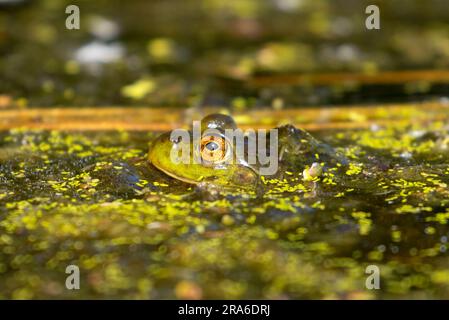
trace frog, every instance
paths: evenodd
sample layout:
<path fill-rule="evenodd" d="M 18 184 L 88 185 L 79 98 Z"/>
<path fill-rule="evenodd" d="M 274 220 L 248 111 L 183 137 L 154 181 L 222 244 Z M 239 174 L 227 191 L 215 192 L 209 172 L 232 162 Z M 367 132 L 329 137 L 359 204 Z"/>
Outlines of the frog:
<path fill-rule="evenodd" d="M 254 167 L 250 165 L 242 158 L 237 155 L 232 144 L 225 138 L 224 134 L 226 129 L 237 129 L 236 123 L 232 117 L 222 114 L 212 114 L 203 118 L 201 121 L 202 134 L 206 129 L 212 129 L 216 130 L 221 134 L 209 135 L 203 135 L 199 144 L 199 150 L 195 150 L 199 153 L 201 163 L 173 163 L 171 156 L 173 151 L 180 150 L 186 148 L 190 150 L 187 158 L 194 159 L 193 136 L 193 132 L 189 131 L 190 138 L 186 141 L 182 139 L 173 138 L 172 132 L 167 132 L 160 135 L 151 142 L 148 154 L 148 159 L 152 165 L 169 176 L 187 183 L 197 185 L 212 184 L 226 188 L 236 188 L 251 189 L 259 183 L 259 177 Z M 233 162 L 225 161 L 225 157 L 229 157 L 229 155 L 237 159 Z"/>
<path fill-rule="evenodd" d="M 201 137 L 196 149 L 193 145 L 193 131 L 189 130 L 187 139 L 181 139 L 170 132 L 163 133 L 151 142 L 148 154 L 148 160 L 156 168 L 171 177 L 189 184 L 197 185 L 212 184 L 225 189 L 231 188 L 252 189 L 260 187 L 262 175 L 260 173 L 261 162 L 248 162 L 248 152 L 242 153 L 236 151 L 235 141 L 230 141 L 225 134 L 226 129 L 234 130 L 238 129 L 236 122 L 230 115 L 220 114 L 209 114 L 201 120 Z M 348 161 L 330 146 L 318 140 L 305 130 L 297 128 L 292 125 L 284 125 L 266 134 L 267 141 L 274 138 L 278 140 L 276 155 L 279 162 L 279 167 L 276 173 L 269 177 L 282 179 L 286 171 L 290 170 L 301 172 L 309 166 L 314 170 L 310 172 L 323 172 L 320 163 L 334 164 L 339 163 L 344 164 Z M 174 163 L 172 155 L 181 150 L 189 150 L 188 158 L 193 159 L 196 151 L 201 161 L 197 163 Z M 210 129 L 214 130 L 215 134 L 204 134 Z M 236 161 L 225 161 L 230 158 Z M 248 138 L 244 142 L 248 144 Z"/>

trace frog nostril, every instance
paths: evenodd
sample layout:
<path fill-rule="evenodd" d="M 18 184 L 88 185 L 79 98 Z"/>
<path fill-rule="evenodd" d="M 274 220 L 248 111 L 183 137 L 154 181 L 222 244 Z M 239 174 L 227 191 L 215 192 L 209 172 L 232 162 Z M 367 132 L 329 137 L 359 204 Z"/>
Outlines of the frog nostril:
<path fill-rule="evenodd" d="M 173 137 L 175 138 L 170 138 L 170 141 L 175 144 L 179 144 L 181 142 L 182 138 L 180 137 Z"/>

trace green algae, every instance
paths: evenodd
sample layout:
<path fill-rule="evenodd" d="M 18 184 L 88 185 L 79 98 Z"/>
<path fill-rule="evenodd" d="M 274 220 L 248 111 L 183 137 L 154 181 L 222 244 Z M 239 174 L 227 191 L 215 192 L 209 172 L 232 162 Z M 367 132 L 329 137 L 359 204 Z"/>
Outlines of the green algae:
<path fill-rule="evenodd" d="M 135 132 L 73 133 L 38 131 L 19 129 L 2 133 L 0 149 L 0 298 L 336 298 L 352 299 L 367 298 L 449 298 L 447 264 L 449 158 L 439 144 L 447 134 L 441 126 L 430 128 L 408 126 L 321 133 L 319 138 L 333 145 L 350 160 L 348 165 L 323 161 L 323 174 L 312 181 L 303 178 L 303 169 L 296 164 L 279 176 L 262 178 L 264 194 L 224 191 L 212 195 L 164 175 L 145 161 L 149 141 L 156 135 Z M 65 267 L 71 264 L 79 265 L 81 272 L 81 289 L 73 292 L 65 289 Z M 381 268 L 381 290 L 370 291 L 365 288 L 365 267 L 372 263 Z"/>

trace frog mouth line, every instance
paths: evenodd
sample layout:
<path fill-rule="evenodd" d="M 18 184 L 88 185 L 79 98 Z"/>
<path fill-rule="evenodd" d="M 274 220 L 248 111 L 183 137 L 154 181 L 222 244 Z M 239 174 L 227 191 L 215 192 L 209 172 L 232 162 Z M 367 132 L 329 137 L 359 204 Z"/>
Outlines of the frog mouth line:
<path fill-rule="evenodd" d="M 207 179 L 204 179 L 204 177 L 200 177 L 200 180 L 195 180 L 186 178 L 175 174 L 154 163 L 150 161 L 149 163 L 154 166 L 157 170 L 159 170 L 172 178 L 190 184 L 197 185 Z M 258 176 L 258 174 L 255 169 L 254 169 L 250 167 L 244 167 L 256 176 Z"/>
<path fill-rule="evenodd" d="M 165 169 L 160 166 L 159 166 L 152 162 L 150 162 L 155 168 L 161 171 L 172 178 L 190 184 L 195 184 L 195 185 L 201 182 L 202 181 L 197 181 L 178 176 Z"/>

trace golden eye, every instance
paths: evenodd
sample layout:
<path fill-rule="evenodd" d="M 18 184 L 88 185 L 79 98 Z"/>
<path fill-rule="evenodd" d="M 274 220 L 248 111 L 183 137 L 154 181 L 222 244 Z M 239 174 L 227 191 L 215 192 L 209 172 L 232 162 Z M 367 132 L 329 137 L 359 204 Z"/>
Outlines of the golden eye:
<path fill-rule="evenodd" d="M 212 135 L 210 136 L 206 136 L 202 138 L 201 143 L 201 156 L 204 161 L 212 163 L 216 163 L 221 162 L 226 158 L 227 148 L 225 139 L 221 137 Z"/>

